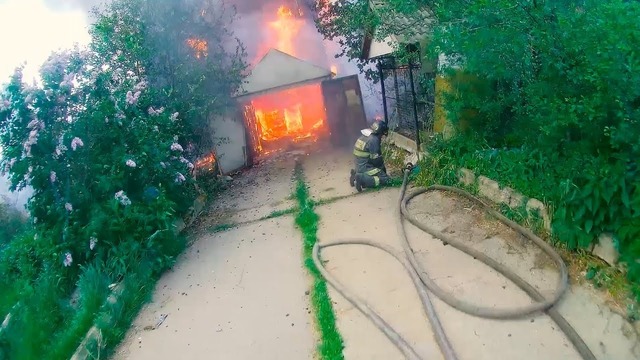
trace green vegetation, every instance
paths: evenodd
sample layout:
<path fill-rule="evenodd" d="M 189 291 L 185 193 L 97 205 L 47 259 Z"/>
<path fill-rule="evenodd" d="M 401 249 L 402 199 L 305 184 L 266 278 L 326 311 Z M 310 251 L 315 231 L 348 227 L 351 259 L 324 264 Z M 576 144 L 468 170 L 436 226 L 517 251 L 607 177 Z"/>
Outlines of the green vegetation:
<path fill-rule="evenodd" d="M 192 215 L 192 204 L 204 189 L 209 195 L 221 189 L 216 179 L 209 176 L 194 177 L 196 159 L 210 150 L 208 127 L 212 114 L 222 114 L 233 101 L 231 96 L 240 83 L 245 65 L 242 47 L 222 49 L 222 43 L 234 45 L 235 40 L 226 27 L 234 15 L 218 3 L 197 4 L 189 1 L 116 0 L 94 14 L 95 20 L 90 29 L 91 41 L 87 48 L 77 48 L 52 54 L 40 69 L 41 83 L 33 85 L 24 81 L 20 67 L 0 89 L 0 143 L 2 150 L 1 172 L 9 176 L 12 189 L 32 188 L 34 195 L 29 204 L 30 220 L 18 220 L 15 213 L 0 206 L 0 219 L 7 222 L 0 235 L 0 316 L 12 315 L 6 329 L 0 332 L 0 359 L 69 359 L 94 324 L 101 330 L 101 341 L 94 349 L 94 355 L 111 352 L 128 329 L 130 322 L 147 299 L 157 278 L 172 265 L 186 245 L 185 239 L 175 233 L 175 223 Z M 115 283 L 124 289 L 113 302 L 106 301 Z"/>
<path fill-rule="evenodd" d="M 296 187 L 294 195 L 297 200 L 299 205 L 295 220 L 297 226 L 301 231 L 303 235 L 303 253 L 305 266 L 306 266 L 313 278 L 314 283 L 310 294 L 312 304 L 321 338 L 318 350 L 321 359 L 326 360 L 337 360 L 344 359 L 342 352 L 344 346 L 342 338 L 337 328 L 335 315 L 333 311 L 332 302 L 329 295 L 326 282 L 321 275 L 313 262 L 312 255 L 312 249 L 318 240 L 317 235 L 320 217 L 314 212 L 315 203 L 311 198 L 304 177 L 301 165 L 297 164 L 295 169 Z"/>
<path fill-rule="evenodd" d="M 343 37 L 343 51 L 351 57 L 358 57 L 361 34 L 377 29 L 380 39 L 392 33 L 409 37 L 418 35 L 409 28 L 401 28 L 386 14 L 397 14 L 416 21 L 419 8 L 428 8 L 434 20 L 429 38 L 423 38 L 420 56 L 423 64 L 439 59 L 437 74 L 451 83 L 451 89 L 443 92 L 441 100 L 446 114 L 457 130 L 457 135 L 451 140 L 435 139 L 429 146 L 430 158 L 418 178 L 423 184 L 432 183 L 455 184 L 457 168 L 465 167 L 495 180 L 524 194 L 544 201 L 552 212 L 554 236 L 561 245 L 575 252 L 591 247 L 602 233 L 613 233 L 636 298 L 640 300 L 640 172 L 638 165 L 640 146 L 640 60 L 635 49 L 640 35 L 640 3 L 621 0 L 605 1 L 456 1 L 434 0 L 385 1 L 376 11 L 366 11 L 368 0 L 339 0 L 323 10 L 328 15 L 317 25 L 326 38 Z"/>

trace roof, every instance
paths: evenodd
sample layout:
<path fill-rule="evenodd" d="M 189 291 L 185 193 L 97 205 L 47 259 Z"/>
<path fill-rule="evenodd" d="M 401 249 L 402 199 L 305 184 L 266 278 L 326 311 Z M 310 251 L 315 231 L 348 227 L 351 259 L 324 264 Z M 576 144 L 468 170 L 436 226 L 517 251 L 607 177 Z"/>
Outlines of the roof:
<path fill-rule="evenodd" d="M 426 7 L 410 14 L 402 14 L 394 11 L 390 11 L 386 4 L 386 0 L 369 0 L 370 7 L 380 18 L 385 33 L 388 34 L 384 39 L 379 40 L 381 31 L 380 28 L 374 30 L 373 38 L 370 37 L 363 42 L 363 57 L 369 59 L 391 54 L 399 43 L 412 43 L 417 42 L 430 35 L 432 30 L 432 25 L 434 18 L 430 9 Z"/>
<path fill-rule="evenodd" d="M 285 53 L 276 49 L 270 49 L 267 53 L 252 70 L 250 75 L 245 78 L 244 83 L 236 95 L 236 97 L 241 97 L 261 94 L 275 90 L 282 90 L 286 88 L 308 84 L 331 78 L 332 74 L 330 70 L 318 66 Z"/>

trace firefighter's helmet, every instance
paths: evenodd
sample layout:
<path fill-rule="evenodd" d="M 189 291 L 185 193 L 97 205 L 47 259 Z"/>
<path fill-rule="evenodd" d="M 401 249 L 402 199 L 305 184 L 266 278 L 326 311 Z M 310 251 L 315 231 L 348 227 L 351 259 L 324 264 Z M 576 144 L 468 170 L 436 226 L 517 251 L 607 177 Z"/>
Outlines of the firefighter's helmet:
<path fill-rule="evenodd" d="M 387 123 L 383 120 L 377 120 L 371 125 L 371 129 L 373 133 L 373 134 L 382 135 L 388 135 L 388 128 Z"/>

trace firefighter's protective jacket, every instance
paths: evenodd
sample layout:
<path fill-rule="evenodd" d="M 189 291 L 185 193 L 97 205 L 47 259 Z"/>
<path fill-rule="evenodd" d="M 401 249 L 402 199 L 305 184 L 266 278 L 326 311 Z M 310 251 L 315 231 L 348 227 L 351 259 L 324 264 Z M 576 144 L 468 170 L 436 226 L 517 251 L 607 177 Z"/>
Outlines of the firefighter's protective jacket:
<path fill-rule="evenodd" d="M 363 133 L 363 135 L 359 137 L 355 143 L 353 153 L 355 157 L 355 162 L 356 172 L 373 176 L 379 173 L 384 167 L 381 145 L 381 140 L 380 136 L 373 134 L 367 135 Z"/>

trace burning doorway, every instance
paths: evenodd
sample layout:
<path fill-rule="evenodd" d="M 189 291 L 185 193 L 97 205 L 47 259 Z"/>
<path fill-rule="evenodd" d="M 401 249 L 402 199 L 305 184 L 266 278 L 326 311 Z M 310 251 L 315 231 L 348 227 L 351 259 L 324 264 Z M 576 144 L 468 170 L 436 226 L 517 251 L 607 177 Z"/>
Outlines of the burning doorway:
<path fill-rule="evenodd" d="M 258 154 L 266 154 L 283 148 L 293 143 L 310 140 L 314 141 L 329 134 L 326 125 L 326 112 L 320 83 L 267 93 L 251 100 L 245 106 L 245 116 L 249 130 L 256 133 L 253 137 L 254 151 Z"/>

